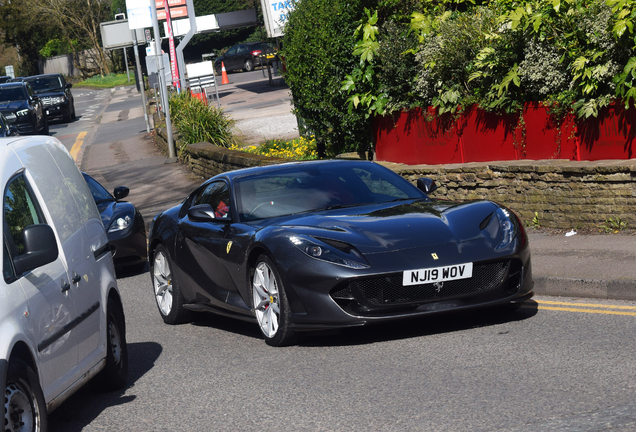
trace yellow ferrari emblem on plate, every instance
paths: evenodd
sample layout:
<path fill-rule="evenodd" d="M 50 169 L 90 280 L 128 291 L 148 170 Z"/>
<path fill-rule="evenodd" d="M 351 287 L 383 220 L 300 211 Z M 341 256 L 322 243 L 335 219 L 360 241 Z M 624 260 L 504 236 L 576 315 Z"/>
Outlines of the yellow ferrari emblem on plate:
<path fill-rule="evenodd" d="M 227 253 L 229 254 L 232 244 L 232 241 L 230 241 L 227 243 L 226 252 Z"/>
<path fill-rule="evenodd" d="M 434 260 L 438 260 L 438 255 L 435 253 L 433 253 L 431 254 Z"/>

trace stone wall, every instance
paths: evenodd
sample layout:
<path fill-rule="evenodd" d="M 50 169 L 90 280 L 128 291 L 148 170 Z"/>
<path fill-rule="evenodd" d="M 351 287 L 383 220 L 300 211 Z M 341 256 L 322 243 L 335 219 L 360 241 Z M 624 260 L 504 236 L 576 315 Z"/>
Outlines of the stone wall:
<path fill-rule="evenodd" d="M 627 222 L 631 228 L 636 227 L 636 164 L 630 161 L 577 162 L 548 160 L 550 161 L 522 161 L 503 163 L 468 164 L 451 166 L 399 167 L 394 170 L 414 183 L 418 177 L 430 177 L 438 182 L 439 188 L 432 196 L 454 200 L 486 198 L 503 204 L 514 210 L 525 225 L 531 225 L 536 211 L 539 224 L 544 227 L 561 229 L 584 228 L 595 228 L 605 225 L 610 217 Z"/>
<path fill-rule="evenodd" d="M 597 228 L 606 225 L 609 217 L 626 222 L 630 228 L 636 228 L 636 160 L 621 160 L 586 162 L 575 162 L 564 160 L 546 160 L 542 161 L 519 161 L 446 165 L 409 166 L 400 164 L 382 163 L 413 183 L 420 177 L 431 177 L 438 183 L 439 189 L 431 195 L 436 198 L 459 200 L 484 198 L 504 204 L 517 213 L 525 225 L 531 225 L 536 211 L 538 224 L 543 227 L 562 229 Z M 286 160 L 233 151 L 207 143 L 199 143 L 186 146 L 179 156 L 197 175 L 206 178 L 229 170 L 287 162 Z M 164 129 L 156 128 L 156 143 L 167 151 Z"/>
<path fill-rule="evenodd" d="M 200 143 L 187 146 L 184 152 L 188 165 L 194 173 L 204 178 L 208 178 L 221 173 L 243 168 L 275 164 L 288 162 L 288 160 L 269 157 L 231 150 L 208 143 Z"/>

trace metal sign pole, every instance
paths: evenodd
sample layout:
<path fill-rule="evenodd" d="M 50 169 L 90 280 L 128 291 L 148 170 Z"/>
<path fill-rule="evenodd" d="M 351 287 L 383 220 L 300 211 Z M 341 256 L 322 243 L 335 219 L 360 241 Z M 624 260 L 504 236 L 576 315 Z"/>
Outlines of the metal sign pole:
<path fill-rule="evenodd" d="M 142 101 L 144 112 L 144 116 L 146 125 L 146 129 L 147 133 L 150 133 L 150 128 L 148 112 L 147 102 L 145 90 L 145 85 L 141 68 L 138 49 L 138 44 L 136 34 L 136 30 L 131 31 L 133 38 L 133 48 L 134 52 L 137 71 L 137 75 L 140 81 Z"/>
<path fill-rule="evenodd" d="M 155 53 L 158 57 L 158 66 L 161 89 L 166 125 L 167 142 L 169 153 L 169 162 L 176 162 L 177 159 L 175 149 L 170 114 L 167 86 L 165 80 L 161 40 L 159 29 L 155 0 L 150 0 L 151 5 L 153 28 L 155 39 Z"/>
<path fill-rule="evenodd" d="M 177 62 L 180 75 L 181 82 L 181 86 L 184 90 L 186 87 L 186 76 L 185 63 L 183 55 L 183 51 L 185 47 L 196 32 L 197 30 L 195 13 L 193 4 L 193 0 L 186 0 L 186 4 L 187 8 L 190 26 L 190 30 L 186 34 L 180 42 L 176 49 L 178 62 Z"/>

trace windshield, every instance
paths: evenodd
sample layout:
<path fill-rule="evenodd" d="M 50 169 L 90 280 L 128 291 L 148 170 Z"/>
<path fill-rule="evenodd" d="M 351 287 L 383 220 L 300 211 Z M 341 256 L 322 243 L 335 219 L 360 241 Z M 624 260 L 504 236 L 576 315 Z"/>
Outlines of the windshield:
<path fill-rule="evenodd" d="M 5 88 L 0 87 L 0 102 L 21 101 L 26 100 L 26 95 L 22 87 L 3 87 Z"/>
<path fill-rule="evenodd" d="M 113 201 L 115 200 L 109 192 L 99 183 L 87 174 L 83 174 L 91 193 L 96 203 L 107 201 Z"/>
<path fill-rule="evenodd" d="M 44 77 L 32 78 L 25 81 L 30 83 L 35 92 L 39 92 L 56 91 L 64 89 L 60 76 L 53 76 L 51 77 Z"/>
<path fill-rule="evenodd" d="M 426 199 L 426 195 L 400 176 L 381 166 L 373 163 L 347 164 L 336 163 L 321 165 L 301 164 L 274 171 L 236 179 L 235 183 L 240 219 L 244 222 L 252 220 L 293 214 L 317 210 L 338 208 L 411 199 Z"/>

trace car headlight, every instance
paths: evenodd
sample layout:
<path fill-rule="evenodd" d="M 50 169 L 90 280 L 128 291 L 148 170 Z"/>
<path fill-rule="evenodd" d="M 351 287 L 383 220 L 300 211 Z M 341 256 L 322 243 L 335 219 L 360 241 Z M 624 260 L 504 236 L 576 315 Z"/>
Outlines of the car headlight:
<path fill-rule="evenodd" d="M 65 102 L 66 101 L 66 97 L 62 96 L 57 96 L 59 97 L 51 97 L 50 102 L 52 104 L 60 104 Z"/>
<path fill-rule="evenodd" d="M 517 218 L 509 209 L 503 208 L 497 208 L 496 213 L 499 223 L 499 228 L 501 235 L 501 239 L 495 250 L 500 250 L 509 247 L 522 228 L 521 227 Z"/>
<path fill-rule="evenodd" d="M 16 115 L 19 116 L 27 116 L 29 112 L 29 110 L 28 109 L 24 109 L 16 112 Z"/>
<path fill-rule="evenodd" d="M 129 227 L 132 223 L 132 214 L 127 213 L 117 216 L 111 224 L 107 232 L 114 232 L 123 230 Z"/>
<path fill-rule="evenodd" d="M 348 253 L 332 248 L 313 239 L 305 236 L 294 235 L 288 237 L 291 243 L 308 256 L 315 259 L 354 269 L 364 269 L 370 267 L 359 252 L 352 247 Z"/>

